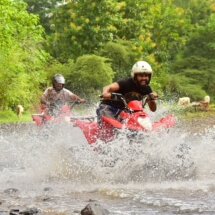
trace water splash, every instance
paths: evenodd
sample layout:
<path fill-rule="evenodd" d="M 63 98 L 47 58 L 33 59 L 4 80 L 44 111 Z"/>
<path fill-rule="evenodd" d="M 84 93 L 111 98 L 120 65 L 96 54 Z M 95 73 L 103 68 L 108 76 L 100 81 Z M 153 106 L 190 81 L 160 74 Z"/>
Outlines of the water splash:
<path fill-rule="evenodd" d="M 6 128 L 0 137 L 1 144 L 0 147 L 0 169 L 3 173 L 0 178 L 0 182 L 9 181 L 12 179 L 34 181 L 40 181 L 47 182 L 51 180 L 58 181 L 67 181 L 71 180 L 74 183 L 104 183 L 102 182 L 121 183 L 171 181 L 186 181 L 200 179 L 210 176 L 212 179 L 214 175 L 213 165 L 214 161 L 213 151 L 214 153 L 214 128 L 208 129 L 204 135 L 193 136 L 188 133 L 182 128 L 176 127 L 153 132 L 144 136 L 141 141 L 131 143 L 126 139 L 124 133 L 115 140 L 107 144 L 98 142 L 91 147 L 87 143 L 81 131 L 69 125 L 51 126 L 46 129 L 38 129 L 32 123 L 27 126 L 23 127 L 22 125 L 10 126 L 9 131 Z M 164 105 L 156 114 L 156 118 L 170 113 Z M 152 120 L 155 118 L 155 114 L 150 112 Z"/>
<path fill-rule="evenodd" d="M 129 142 L 122 133 L 117 139 L 107 144 L 99 142 L 92 146 L 88 145 L 83 133 L 76 127 L 69 125 L 51 126 L 46 129 L 38 129 L 33 123 L 25 124 L 17 124 L 1 127 L 0 136 L 0 172 L 1 194 L 7 188 L 19 188 L 19 199 L 24 199 L 24 204 L 46 198 L 60 199 L 71 205 L 69 200 L 72 193 L 83 193 L 84 196 L 88 196 L 98 191 L 102 195 L 123 199 L 118 205 L 116 201 L 109 204 L 113 211 L 126 211 L 124 214 L 140 214 L 144 212 L 149 214 L 156 211 L 173 211 L 173 213 L 198 213 L 208 211 L 215 211 L 213 196 L 215 188 L 214 178 L 215 170 L 214 166 L 215 136 L 215 127 L 209 128 L 203 132 L 195 134 L 188 133 L 185 128 L 178 126 L 180 122 L 176 118 L 176 127 L 165 129 L 145 135 L 137 142 Z M 156 120 L 170 112 L 166 106 L 161 106 L 156 113 L 150 113 L 151 119 Z M 135 204 L 135 208 L 125 207 L 125 199 L 127 199 L 126 205 Z M 40 206 L 45 207 L 45 202 L 41 201 Z M 10 201 L 11 196 L 4 198 Z M 16 194 L 13 201 L 17 201 Z M 54 202 L 53 208 L 57 208 Z M 48 191 L 44 191 L 46 187 Z"/>

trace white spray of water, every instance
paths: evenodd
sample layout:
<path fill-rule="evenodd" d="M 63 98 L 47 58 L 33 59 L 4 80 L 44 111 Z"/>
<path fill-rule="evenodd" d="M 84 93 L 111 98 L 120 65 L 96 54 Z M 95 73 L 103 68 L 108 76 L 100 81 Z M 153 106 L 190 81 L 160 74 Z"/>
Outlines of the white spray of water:
<path fill-rule="evenodd" d="M 114 184 L 153 183 L 157 182 L 162 183 L 169 181 L 188 181 L 209 179 L 213 179 L 214 173 L 214 158 L 213 154 L 214 150 L 214 128 L 209 129 L 205 134 L 197 137 L 193 137 L 182 128 L 174 127 L 169 129 L 165 129 L 148 134 L 140 141 L 131 144 L 123 135 L 110 143 L 105 144 L 99 141 L 95 147 L 102 149 L 99 151 L 94 151 L 92 147 L 88 145 L 82 133 L 78 128 L 74 128 L 69 125 L 59 126 L 50 126 L 50 128 L 41 130 L 33 126 L 26 127 L 21 133 L 18 127 L 10 130 L 12 131 L 2 133 L 0 137 L 0 169 L 2 173 L 0 177 L 1 184 L 12 182 L 20 183 L 39 182 L 47 183 L 53 181 L 61 183 L 73 183 L 75 187 L 78 183 L 80 185 L 93 184 L 97 186 L 104 183 L 114 185 Z M 156 113 L 150 113 L 152 120 L 154 120 L 170 113 L 166 106 L 161 106 Z"/>

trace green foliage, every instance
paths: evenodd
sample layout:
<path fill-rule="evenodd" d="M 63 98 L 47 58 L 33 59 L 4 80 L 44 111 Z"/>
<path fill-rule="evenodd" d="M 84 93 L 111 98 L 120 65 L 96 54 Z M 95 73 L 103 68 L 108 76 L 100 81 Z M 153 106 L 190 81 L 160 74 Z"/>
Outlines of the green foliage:
<path fill-rule="evenodd" d="M 22 0 L 27 3 L 27 10 L 30 14 L 31 13 L 39 15 L 40 20 L 40 24 L 44 27 L 47 34 L 50 34 L 51 32 L 50 14 L 54 11 L 58 4 L 65 2 L 62 0 L 50 0 L 46 1 L 42 0 Z"/>
<path fill-rule="evenodd" d="M 191 36 L 187 44 L 184 55 L 186 56 L 190 56 L 190 54 L 201 57 L 205 58 L 206 55 L 208 59 L 214 59 L 215 57 L 215 23 L 215 14 L 214 14 L 212 15 L 211 16 L 209 22 L 206 26 L 198 28 L 198 31 L 194 32 Z"/>
<path fill-rule="evenodd" d="M 131 73 L 131 69 L 132 65 L 135 61 L 135 56 L 133 52 L 131 51 L 132 45 L 132 43 L 121 40 L 118 40 L 116 44 L 116 42 L 108 42 L 101 51 L 100 55 L 101 55 L 110 59 L 111 61 L 111 66 L 114 72 L 115 71 L 116 72 L 115 75 L 114 79 L 115 81 L 121 79 L 121 78 L 130 77 Z"/>
<path fill-rule="evenodd" d="M 46 71 L 47 82 L 45 86 L 43 87 L 45 88 L 51 85 L 52 85 L 52 79 L 55 74 L 61 74 L 66 77 L 67 77 L 71 70 L 71 66 L 72 68 L 74 63 L 72 60 L 70 60 L 65 64 L 63 64 L 58 61 L 54 59 L 50 59 L 46 66 L 45 72 Z"/>
<path fill-rule="evenodd" d="M 196 101 L 203 100 L 204 96 L 208 94 L 206 92 L 203 88 L 202 90 L 202 84 L 200 80 L 204 79 L 203 78 L 197 74 L 195 70 L 185 70 L 187 71 L 182 71 L 179 73 L 175 75 L 168 76 L 166 80 L 164 91 L 171 92 L 177 96 L 178 97 L 182 97 L 187 96 L 191 98 L 192 100 Z M 195 74 L 198 78 L 198 79 L 194 77 Z M 189 76 L 190 74 L 190 78 Z"/>
<path fill-rule="evenodd" d="M 41 35 L 43 31 L 41 26 L 37 25 L 38 19 L 39 18 L 35 15 L 29 15 L 25 9 L 26 5 L 22 2 L 11 1 L 7 0 L 1 1 L 0 16 L 0 24 L 1 22 L 0 29 L 1 32 L 0 37 L 0 43 L 1 49 L 7 50 L 17 45 L 17 43 L 22 43 L 23 44 L 19 44 L 19 47 L 24 48 L 32 48 L 31 39 L 35 39 L 40 40 L 42 39 Z"/>
<path fill-rule="evenodd" d="M 100 1 L 89 0 L 87 1 L 72 1 L 65 5 L 58 7 L 52 16 L 53 28 L 54 33 L 51 38 L 50 49 L 53 56 L 63 62 L 67 61 L 67 59 L 76 59 L 80 56 L 86 54 L 91 54 L 95 51 L 102 47 L 107 41 L 112 41 L 116 31 L 117 31 L 113 23 L 119 19 L 115 16 L 116 12 L 116 2 L 111 0 L 105 0 L 101 5 Z"/>
<path fill-rule="evenodd" d="M 18 121 L 18 116 L 11 110 L 6 110 L 4 111 L 0 111 L 0 123 L 9 122 L 11 122 L 11 119 L 14 123 L 14 121 Z"/>
<path fill-rule="evenodd" d="M 153 77 L 150 85 L 161 95 L 171 94 L 177 97 L 188 96 L 195 100 L 202 100 L 207 93 L 211 96 L 212 101 L 215 101 L 215 5 L 214 0 L 152 0 L 124 0 L 108 0 L 104 1 L 96 0 L 70 0 L 66 1 L 60 0 L 52 0 L 48 1 L 36 0 L 13 1 L 8 0 L 1 0 L 0 9 L 0 86 L 0 110 L 13 110 L 18 103 L 22 104 L 26 109 L 38 100 L 42 90 L 51 84 L 51 79 L 54 74 L 59 73 L 63 74 L 66 78 L 67 87 L 79 95 L 98 95 L 102 88 L 116 80 L 129 76 L 132 65 L 138 60 L 147 60 L 153 68 Z M 52 59 L 44 50 L 44 46 L 52 56 Z M 57 5 L 63 1 L 64 5 Z M 45 35 L 44 26 L 48 35 Z M 39 21 L 43 26 L 39 25 Z M 46 40 L 42 37 L 46 36 Z"/>
<path fill-rule="evenodd" d="M 214 5 L 214 1 L 212 0 L 188 0 L 190 1 L 184 0 L 173 0 L 173 3 L 178 6 L 184 9 L 185 11 L 185 15 L 190 17 L 191 21 L 191 23 L 195 26 L 201 25 L 205 25 L 208 21 L 211 14 L 213 13 L 214 9 L 213 10 Z"/>
<path fill-rule="evenodd" d="M 173 64 L 172 70 L 172 74 L 176 74 L 176 76 L 183 76 L 186 81 L 181 83 L 183 90 L 188 88 L 187 92 L 189 92 L 189 96 L 195 98 L 199 98 L 201 95 L 201 101 L 205 95 L 209 94 L 211 96 L 212 102 L 215 98 L 215 55 L 215 51 L 214 53 L 215 48 L 214 43 L 215 45 L 215 15 L 211 15 L 210 21 L 207 25 L 203 27 L 199 27 L 197 32 L 193 33 L 186 45 L 184 51 L 179 55 L 177 57 Z M 195 88 L 195 90 L 190 90 L 189 85 L 192 85 L 192 88 Z M 182 91 L 178 87 L 178 90 Z"/>
<path fill-rule="evenodd" d="M 106 62 L 109 60 L 106 58 L 94 55 L 85 55 L 83 56 L 78 58 L 75 64 L 69 64 L 70 66 L 70 73 L 66 75 L 67 81 L 67 82 L 66 86 L 74 92 L 78 94 L 79 95 L 91 96 L 98 95 L 98 92 L 101 92 L 102 88 L 106 85 L 111 83 L 113 79 L 114 75 L 114 73 L 111 67 L 110 63 Z"/>
<path fill-rule="evenodd" d="M 30 113 L 26 112 L 23 113 L 20 119 L 17 115 L 18 114 L 13 113 L 15 112 L 11 110 L 3 110 L 5 111 L 0 111 L 0 123 L 18 122 L 27 122 L 32 121 L 32 118 Z"/>
<path fill-rule="evenodd" d="M 4 111 L 0 111 L 0 119 L 10 120 L 8 119 L 12 118 L 17 118 L 17 115 L 11 110 L 6 110 L 3 112 Z"/>
<path fill-rule="evenodd" d="M 0 36 L 0 61 L 1 59 L 0 68 L 0 82 L 1 86 L 0 91 L 0 110 L 5 110 L 10 109 L 14 110 L 17 104 L 21 104 L 27 109 L 34 101 L 40 91 L 40 85 L 45 79 L 45 74 L 43 70 L 44 65 L 49 55 L 43 51 L 41 46 L 43 30 L 41 26 L 38 25 L 38 17 L 32 14 L 28 14 L 26 10 L 26 5 L 22 2 L 6 0 L 1 1 L 0 14 L 0 29 L 2 33 Z"/>
<path fill-rule="evenodd" d="M 50 38 L 48 49 L 53 56 L 62 62 L 66 62 L 69 58 L 75 60 L 80 56 L 86 54 L 93 54 L 97 53 L 104 47 L 106 43 L 119 41 L 118 39 L 131 42 L 133 47 L 129 50 L 133 52 L 136 60 L 143 59 L 153 64 L 153 68 L 157 71 L 157 75 L 163 74 L 161 72 L 167 70 L 169 65 L 168 61 L 174 57 L 176 48 L 178 51 L 185 41 L 186 32 L 191 28 L 188 18 L 183 17 L 183 10 L 178 9 L 171 4 L 171 0 L 165 1 L 156 0 L 154 1 L 148 0 L 143 2 L 142 0 L 132 0 L 120 1 L 112 0 L 104 1 L 92 0 L 86 1 L 72 1 L 65 5 L 58 7 L 52 17 L 53 29 L 54 32 Z"/>
<path fill-rule="evenodd" d="M 189 20 L 183 16 L 183 10 L 179 9 L 172 5 L 172 1 L 144 1 L 138 0 L 140 1 L 126 1 L 126 7 L 124 7 L 123 18 L 127 20 L 127 24 L 124 28 L 120 28 L 120 32 L 123 32 L 125 38 L 130 37 L 128 38 L 135 41 L 134 51 L 135 50 L 139 52 L 139 56 L 146 58 L 149 56 L 159 62 L 170 59 L 175 53 L 175 49 L 178 49 L 184 42 L 184 35 L 186 35 L 187 29 L 191 27 L 189 24 Z"/>

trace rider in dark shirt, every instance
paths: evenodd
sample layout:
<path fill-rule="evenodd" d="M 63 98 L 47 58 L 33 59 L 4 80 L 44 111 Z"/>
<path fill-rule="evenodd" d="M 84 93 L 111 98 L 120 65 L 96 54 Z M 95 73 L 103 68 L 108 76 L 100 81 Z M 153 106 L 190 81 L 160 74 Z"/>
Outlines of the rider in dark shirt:
<path fill-rule="evenodd" d="M 157 93 L 152 91 L 151 87 L 149 86 L 152 74 L 152 69 L 150 65 L 146 62 L 144 61 L 138 61 L 133 65 L 131 73 L 131 78 L 128 78 L 120 80 L 109 85 L 104 87 L 102 95 L 103 99 L 98 109 L 97 108 L 98 120 L 99 121 L 101 116 L 103 115 L 114 118 L 117 118 L 123 106 L 122 103 L 118 102 L 119 101 L 110 100 L 112 91 L 113 92 L 122 94 L 125 98 L 127 103 L 128 102 L 134 100 L 142 100 L 143 96 L 150 94 L 152 98 L 157 98 Z M 156 111 L 156 104 L 154 99 L 150 99 L 149 98 L 148 103 L 149 107 L 152 112 Z"/>

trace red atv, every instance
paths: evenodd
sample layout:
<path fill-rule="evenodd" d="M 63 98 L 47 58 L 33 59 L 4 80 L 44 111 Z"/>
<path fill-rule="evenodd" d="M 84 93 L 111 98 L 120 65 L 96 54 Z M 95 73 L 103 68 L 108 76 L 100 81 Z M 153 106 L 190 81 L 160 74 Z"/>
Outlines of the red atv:
<path fill-rule="evenodd" d="M 80 128 L 83 132 L 89 144 L 95 143 L 97 140 L 101 140 L 105 142 L 111 141 L 118 136 L 119 133 L 125 133 L 127 137 L 131 137 L 133 138 L 139 133 L 147 133 L 156 130 L 161 127 L 168 128 L 174 126 L 175 123 L 174 116 L 171 114 L 162 118 L 156 122 L 152 122 L 148 114 L 145 112 L 144 107 L 146 104 L 148 99 L 150 99 L 150 95 L 145 96 L 142 101 L 136 100 L 131 101 L 127 103 L 122 95 L 116 93 L 112 93 L 111 99 L 123 103 L 123 108 L 119 115 L 118 119 L 111 118 L 106 116 L 102 116 L 100 123 L 96 122 L 93 117 L 81 117 L 83 118 L 72 116 L 71 121 Z"/>
<path fill-rule="evenodd" d="M 54 103 L 50 104 L 50 106 L 48 109 L 46 106 L 42 105 L 40 107 L 40 113 L 36 114 L 32 114 L 33 121 L 35 121 L 37 125 L 38 126 L 40 127 L 47 124 L 48 123 L 58 123 L 56 124 L 68 122 L 70 121 L 71 111 L 71 109 L 72 107 L 68 105 L 63 105 L 63 102 L 59 100 L 58 100 Z"/>

